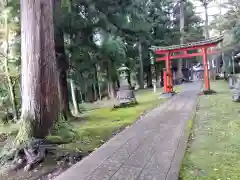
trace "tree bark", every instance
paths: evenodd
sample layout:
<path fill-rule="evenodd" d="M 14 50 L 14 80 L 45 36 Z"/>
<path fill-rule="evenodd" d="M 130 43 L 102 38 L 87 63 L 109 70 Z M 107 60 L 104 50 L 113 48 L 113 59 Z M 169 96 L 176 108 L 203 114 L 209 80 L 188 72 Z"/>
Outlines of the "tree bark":
<path fill-rule="evenodd" d="M 96 72 L 97 78 L 96 76 L 98 85 L 97 88 L 98 86 L 99 100 L 102 100 L 102 97 L 101 86 L 100 82 L 99 77 L 100 66 L 97 66 L 96 68 Z"/>
<path fill-rule="evenodd" d="M 155 70 L 155 76 L 156 86 L 159 87 L 160 87 L 159 77 L 160 75 L 159 68 L 157 63 L 154 64 Z"/>
<path fill-rule="evenodd" d="M 86 88 L 88 89 L 86 89 L 87 93 L 87 98 L 88 102 L 92 103 L 93 101 L 94 103 L 94 95 L 93 88 L 93 84 L 90 84 L 90 82 Z"/>
<path fill-rule="evenodd" d="M 85 102 L 88 102 L 89 101 L 88 96 L 88 91 L 87 93 L 88 89 L 88 85 L 85 81 L 84 84 L 84 94 Z"/>
<path fill-rule="evenodd" d="M 205 24 L 204 28 L 205 34 L 205 38 L 208 39 L 209 37 L 209 30 L 208 23 L 209 25 L 208 18 L 208 2 L 204 1 L 206 2 L 203 2 L 205 17 Z"/>
<path fill-rule="evenodd" d="M 127 79 L 128 83 L 132 89 L 132 87 L 131 74 L 131 70 L 129 70 L 131 69 L 127 70 L 127 76 L 128 74 Z"/>
<path fill-rule="evenodd" d="M 219 73 L 220 73 L 221 69 L 220 64 L 220 59 L 218 58 L 216 58 L 216 68 L 217 66 L 216 72 Z M 219 14 L 221 18 L 222 16 L 222 8 L 223 7 L 219 6 Z M 221 55 L 221 60 L 224 61 L 224 53 L 222 50 Z M 224 41 L 220 42 L 220 48 L 223 49 L 223 42 Z M 220 27 L 220 33 L 219 31 L 221 37 L 222 35 L 222 30 Z M 220 0 L 220 4 L 222 4 L 221 0 Z"/>
<path fill-rule="evenodd" d="M 108 89 L 108 96 L 110 99 L 114 99 L 116 95 L 116 93 L 115 82 L 113 81 L 112 74 L 112 69 L 110 68 L 113 68 L 112 62 L 109 58 L 108 62 L 107 73 Z"/>
<path fill-rule="evenodd" d="M 111 80 L 109 80 L 108 83 L 108 95 L 110 99 L 114 99 L 115 97 L 116 92 L 115 91 L 115 87 L 114 89 L 115 86 L 113 81 Z"/>
<path fill-rule="evenodd" d="M 94 84 L 94 88 L 95 98 L 96 100 L 100 99 L 101 101 L 101 92 L 99 92 L 100 88 L 99 86 L 98 71 L 97 65 L 94 65 L 94 80 L 95 80 Z"/>
<path fill-rule="evenodd" d="M 148 88 L 152 88 L 153 87 L 152 78 L 152 72 L 151 65 L 148 65 L 146 70 L 147 72 L 147 86 Z"/>
<path fill-rule="evenodd" d="M 144 89 L 144 71 L 143 66 L 142 51 L 142 45 L 140 40 L 138 43 L 139 62 L 139 69 L 140 67 L 139 72 L 139 83 L 140 89 Z"/>
<path fill-rule="evenodd" d="M 61 0 L 54 0 L 54 19 L 55 29 L 54 33 L 55 43 L 55 47 L 56 59 L 59 72 L 59 88 L 60 92 L 59 96 L 60 102 L 60 107 L 62 116 L 67 120 L 67 117 L 70 116 L 69 100 L 68 93 L 67 73 L 69 67 L 69 63 L 65 52 L 64 41 L 64 34 L 63 30 L 59 21 L 59 19 L 61 16 L 62 11 L 61 10 Z"/>
<path fill-rule="evenodd" d="M 84 102 L 81 88 L 80 89 L 79 87 L 78 92 L 80 96 L 80 103 L 83 103 Z"/>
<path fill-rule="evenodd" d="M 79 115 L 80 114 L 79 109 L 78 102 L 77 104 L 76 91 L 75 85 L 73 81 L 74 80 L 70 80 L 71 89 L 72 99 L 74 110 L 74 115 Z"/>
<path fill-rule="evenodd" d="M 160 72 L 161 77 L 161 81 L 160 84 L 163 88 L 164 84 L 164 72 L 162 68 Z"/>
<path fill-rule="evenodd" d="M 185 16 L 184 9 L 185 3 L 184 3 L 185 1 L 184 0 L 180 0 L 180 32 L 181 36 L 180 39 L 180 43 L 183 44 L 184 42 L 184 30 L 185 22 L 185 18 L 184 14 Z M 178 62 L 178 67 L 177 78 L 179 82 L 180 83 L 183 76 L 182 69 L 183 63 L 183 59 L 179 59 Z"/>
<path fill-rule="evenodd" d="M 91 86 L 93 86 L 93 91 L 94 97 L 94 101 L 97 101 L 98 97 L 97 96 L 98 93 L 97 92 L 96 83 L 95 83 Z"/>
<path fill-rule="evenodd" d="M 59 116 L 60 109 L 59 106 L 59 97 L 58 82 L 59 74 L 58 74 L 55 56 L 55 52 L 53 20 L 53 6 L 52 1 L 40 0 L 21 0 L 21 51 L 22 61 L 21 67 L 22 95 L 22 109 L 21 120 L 22 124 L 20 127 L 16 140 L 20 142 L 26 141 L 30 138 L 44 138 L 48 135 Z"/>

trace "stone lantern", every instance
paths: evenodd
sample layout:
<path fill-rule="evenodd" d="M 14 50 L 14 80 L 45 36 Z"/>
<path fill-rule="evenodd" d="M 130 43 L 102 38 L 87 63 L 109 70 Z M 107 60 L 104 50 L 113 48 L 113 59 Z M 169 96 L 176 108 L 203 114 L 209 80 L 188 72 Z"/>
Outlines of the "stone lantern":
<path fill-rule="evenodd" d="M 128 82 L 128 75 L 127 71 L 129 70 L 128 67 L 127 67 L 123 65 L 121 67 L 117 69 L 117 70 L 119 74 L 120 88 L 121 89 L 129 89 L 131 88 Z"/>
<path fill-rule="evenodd" d="M 130 85 L 128 82 L 128 75 L 127 71 L 130 70 L 125 66 L 123 65 L 118 69 L 117 70 L 119 74 L 120 87 L 118 91 L 117 92 L 117 99 L 119 103 L 118 105 L 114 105 L 115 108 L 120 107 L 124 107 L 133 105 L 137 104 L 137 100 L 136 99 L 135 94 Z"/>
<path fill-rule="evenodd" d="M 232 95 L 232 100 L 235 102 L 240 102 L 240 74 L 235 72 L 235 68 L 234 63 L 235 65 L 235 60 L 239 59 L 240 57 L 240 53 L 238 53 L 235 57 L 234 56 L 232 61 L 233 67 L 233 72 L 229 78 L 229 85 L 230 89 L 234 89 L 232 91 L 233 94 Z"/>

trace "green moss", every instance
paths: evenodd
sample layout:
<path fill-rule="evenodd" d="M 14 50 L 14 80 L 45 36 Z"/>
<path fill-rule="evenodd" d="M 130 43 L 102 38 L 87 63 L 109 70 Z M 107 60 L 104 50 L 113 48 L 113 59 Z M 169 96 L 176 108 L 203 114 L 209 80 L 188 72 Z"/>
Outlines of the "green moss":
<path fill-rule="evenodd" d="M 192 130 L 194 136 L 185 155 L 180 175 L 182 180 L 215 180 L 219 179 L 239 180 L 240 174 L 240 144 L 239 146 L 240 138 L 240 117 L 239 112 L 240 104 L 232 102 L 231 96 L 231 92 L 229 91 L 227 83 L 223 81 L 218 81 L 211 84 L 218 92 L 216 95 L 206 96 L 201 96 L 198 109 L 194 120 L 195 124 Z"/>
<path fill-rule="evenodd" d="M 193 119 L 189 119 L 191 120 L 188 120 L 187 129 L 187 135 L 189 138 L 189 134 L 190 135 L 193 124 Z"/>
<path fill-rule="evenodd" d="M 13 124 L 4 124 L 6 125 L 1 124 L 0 127 L 0 134 L 5 133 L 10 134 L 14 133 L 15 135 L 17 133 L 19 128 L 19 124 L 17 123 Z"/>
<path fill-rule="evenodd" d="M 31 124 L 29 123 L 33 120 L 29 120 L 27 116 L 26 118 L 28 119 L 21 119 L 19 122 L 19 126 L 20 124 L 18 132 L 14 141 L 14 145 L 17 147 L 21 145 L 22 146 L 26 146 L 27 142 L 31 137 L 32 133 Z"/>
<path fill-rule="evenodd" d="M 152 89 L 144 89 L 136 92 L 136 97 L 139 104 L 133 107 L 112 110 L 112 105 L 104 106 L 98 106 L 95 104 L 84 104 L 84 110 L 83 114 L 84 118 L 82 117 L 70 119 L 66 122 L 60 117 L 58 122 L 55 127 L 53 133 L 46 138 L 55 142 L 72 142 L 61 146 L 68 149 L 74 149 L 80 151 L 87 152 L 92 151 L 100 146 L 110 138 L 117 132 L 130 125 L 141 115 L 144 111 L 149 110 L 163 103 L 167 99 L 158 99 L 159 96 L 163 89 L 157 89 L 157 92 L 154 93 Z M 0 133 L 5 131 L 5 127 L 7 127 L 7 132 L 15 130 L 20 126 L 16 125 L 9 125 L 0 127 Z M 178 86 L 174 90 L 178 92 L 182 90 L 182 86 Z"/>
<path fill-rule="evenodd" d="M 157 99 L 161 92 L 160 88 L 155 94 L 151 89 L 146 89 L 144 90 L 137 91 L 136 96 L 137 100 L 139 104 L 133 107 L 118 109 L 112 110 L 112 107 L 106 107 L 98 109 L 97 110 L 96 106 L 94 111 L 91 107 L 88 108 L 92 111 L 86 113 L 87 115 L 87 122 L 83 124 L 84 123 L 73 122 L 75 129 L 79 134 L 80 139 L 76 142 L 70 144 L 64 145 L 64 148 L 72 148 L 86 152 L 91 151 L 99 147 L 106 141 L 111 137 L 112 137 L 114 133 L 130 125 L 137 120 L 137 119 L 144 111 L 149 110 L 159 105 L 167 99 Z M 182 88 L 182 86 L 178 86 L 175 91 L 180 91 Z"/>
<path fill-rule="evenodd" d="M 47 139 L 52 141 L 56 143 L 69 143 L 78 139 L 79 134 L 74 130 L 74 128 L 70 122 L 65 120 L 64 115 L 63 117 L 61 113 L 60 114 L 54 128 L 53 128 L 52 132 L 47 138 Z"/>

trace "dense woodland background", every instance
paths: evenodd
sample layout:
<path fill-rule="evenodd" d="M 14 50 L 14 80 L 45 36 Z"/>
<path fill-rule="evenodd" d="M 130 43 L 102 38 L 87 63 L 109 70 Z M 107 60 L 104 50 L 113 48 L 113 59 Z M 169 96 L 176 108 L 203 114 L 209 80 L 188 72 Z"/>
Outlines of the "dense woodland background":
<path fill-rule="evenodd" d="M 54 21 L 55 43 L 56 59 L 60 76 L 59 78 L 61 90 L 61 108 L 65 116 L 71 114 L 69 106 L 73 107 L 74 115 L 79 113 L 78 103 L 98 101 L 106 97 L 110 98 L 114 98 L 116 94 L 116 90 L 119 85 L 117 69 L 123 64 L 129 68 L 129 83 L 133 86 L 138 86 L 139 88 L 152 87 L 153 80 L 158 82 L 160 70 L 164 67 L 164 63 L 154 63 L 154 54 L 149 51 L 150 45 L 161 46 L 179 44 L 182 36 L 185 42 L 197 41 L 204 38 L 204 30 L 203 21 L 195 12 L 194 5 L 189 1 L 185 1 L 184 10 L 185 24 L 183 34 L 180 33 L 180 3 L 171 0 L 157 1 L 140 1 L 136 0 L 120 1 L 94 1 L 76 0 L 68 1 L 54 0 Z M 20 28 L 20 0 L 1 0 L 1 23 L 0 40 L 1 44 L 0 59 L 1 66 L 0 73 L 1 78 L 0 91 L 1 100 L 0 102 L 2 119 L 7 112 L 13 113 L 14 119 L 19 119 L 21 108 L 21 77 L 21 61 L 25 61 L 21 57 L 20 49 L 21 45 L 20 41 L 21 37 Z M 232 0 L 222 6 L 230 8 L 228 13 L 224 15 L 215 17 L 215 21 L 208 27 L 224 34 L 226 38 L 223 45 L 225 66 L 231 70 L 231 60 L 233 49 L 238 52 L 239 36 L 240 31 L 238 2 Z M 203 2 L 203 6 L 207 4 Z M 221 59 L 221 55 L 217 58 Z"/>
<path fill-rule="evenodd" d="M 54 9 L 55 47 L 58 66 L 61 75 L 60 79 L 62 90 L 63 107 L 65 111 L 69 111 L 68 101 L 75 106 L 79 103 L 84 102 L 92 102 L 106 97 L 110 98 L 114 98 L 118 84 L 118 75 L 116 70 L 124 63 L 129 69 L 129 82 L 132 86 L 137 85 L 142 89 L 146 83 L 147 87 L 152 87 L 153 78 L 159 78 L 159 71 L 165 64 L 158 63 L 153 65 L 153 54 L 149 52 L 150 45 L 166 45 L 179 44 L 180 37 L 179 26 L 179 5 L 171 1 L 140 1 L 100 1 L 67 1 L 55 0 Z M 14 113 L 15 118 L 18 118 L 16 114 L 20 109 L 21 104 L 20 89 L 21 58 L 20 51 L 20 2 L 16 0 L 3 3 L 1 9 L 1 23 L 2 27 L 1 36 L 2 47 L 1 56 L 1 108 L 5 113 L 6 109 Z M 185 9 L 185 41 L 195 41 L 203 38 L 201 24 L 201 19 L 194 12 L 193 3 L 187 2 Z M 78 107 L 74 107 L 75 113 L 78 113 Z"/>

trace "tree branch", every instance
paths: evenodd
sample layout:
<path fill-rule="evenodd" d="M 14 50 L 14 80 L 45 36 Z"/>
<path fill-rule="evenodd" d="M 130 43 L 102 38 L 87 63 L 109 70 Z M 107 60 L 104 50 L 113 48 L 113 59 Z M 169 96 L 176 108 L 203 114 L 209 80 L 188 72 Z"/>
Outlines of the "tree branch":
<path fill-rule="evenodd" d="M 13 60 L 17 61 L 19 59 L 12 58 L 8 58 L 8 56 L 1 52 L 0 53 L 0 57 L 3 57 L 8 59 L 9 60 Z"/>

